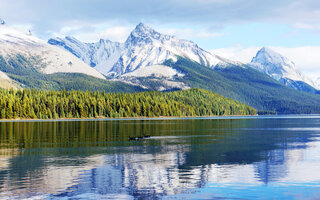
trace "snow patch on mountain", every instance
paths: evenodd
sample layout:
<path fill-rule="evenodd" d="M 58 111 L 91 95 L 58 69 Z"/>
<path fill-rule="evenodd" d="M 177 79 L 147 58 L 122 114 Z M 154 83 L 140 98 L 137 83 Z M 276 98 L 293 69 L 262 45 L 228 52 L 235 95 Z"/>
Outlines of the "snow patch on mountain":
<path fill-rule="evenodd" d="M 266 47 L 262 47 L 264 48 L 260 49 L 249 65 L 250 66 L 262 72 L 279 81 L 284 81 L 286 84 L 287 80 L 298 81 L 304 82 L 313 87 L 317 89 L 319 89 L 319 87 L 315 84 L 313 80 L 307 77 L 302 73 L 296 69 L 295 64 L 287 58 L 269 48 Z"/>
<path fill-rule="evenodd" d="M 116 81 L 122 81 L 122 82 L 142 87 L 142 88 L 152 90 L 163 91 L 177 89 L 182 89 L 182 90 L 186 89 L 190 89 L 190 87 L 184 83 L 179 81 L 177 81 L 173 78 L 162 77 L 150 76 L 144 77 L 146 76 L 139 76 L 141 77 L 123 75 L 111 80 Z"/>
<path fill-rule="evenodd" d="M 81 73 L 103 79 L 105 79 L 105 77 L 97 71 L 89 66 L 85 63 L 70 53 L 63 50 L 59 48 L 48 44 L 44 41 L 28 34 L 25 34 L 6 26 L 0 26 L 0 53 L 3 57 L 8 59 L 17 55 L 22 55 L 28 58 L 30 57 L 37 58 L 42 61 L 39 63 L 35 63 L 35 67 L 41 72 L 46 74 L 59 73 L 57 72 L 68 73 Z"/>
<path fill-rule="evenodd" d="M 1 71 L 0 72 L 0 88 L 9 89 L 11 88 L 16 89 L 20 88 L 20 86 L 14 81 L 10 78 L 9 78 L 7 74 Z"/>
<path fill-rule="evenodd" d="M 153 66 L 149 66 L 142 68 L 140 68 L 132 72 L 127 73 L 122 76 L 127 77 L 151 77 L 151 76 L 160 78 L 163 77 L 168 78 L 172 78 L 175 76 L 182 77 L 185 75 L 178 72 L 174 69 L 170 67 L 163 65 L 151 65 Z"/>
<path fill-rule="evenodd" d="M 7 75 L 7 74 L 1 71 L 0 72 L 0 77 L 1 79 L 10 80 L 10 79 Z"/>

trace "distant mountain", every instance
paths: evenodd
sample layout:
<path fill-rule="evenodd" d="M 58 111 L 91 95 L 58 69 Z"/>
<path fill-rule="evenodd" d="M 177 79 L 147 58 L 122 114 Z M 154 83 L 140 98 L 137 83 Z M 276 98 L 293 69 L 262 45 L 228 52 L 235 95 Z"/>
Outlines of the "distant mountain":
<path fill-rule="evenodd" d="M 267 47 L 264 47 L 258 51 L 256 55 L 249 64 L 253 68 L 266 74 L 278 81 L 294 89 L 307 92 L 316 93 L 319 88 L 314 82 L 314 81 L 307 77 L 302 73 L 296 69 L 295 64 L 287 58 Z"/>

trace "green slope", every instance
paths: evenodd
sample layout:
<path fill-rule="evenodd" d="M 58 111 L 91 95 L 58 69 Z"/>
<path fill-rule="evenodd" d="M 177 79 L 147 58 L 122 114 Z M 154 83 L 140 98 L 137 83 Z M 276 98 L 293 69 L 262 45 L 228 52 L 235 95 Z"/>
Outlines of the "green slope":
<path fill-rule="evenodd" d="M 34 66 L 38 66 L 39 59 L 35 57 L 26 58 L 20 55 L 18 55 L 7 61 L 0 55 L 0 70 L 6 73 L 12 79 L 20 83 L 22 87 L 26 88 L 30 88 L 50 90 L 60 90 L 64 89 L 69 90 L 73 89 L 76 90 L 97 90 L 109 92 L 134 92 L 145 91 L 141 87 L 130 85 L 122 82 L 116 81 L 109 81 L 100 79 L 90 76 L 84 74 L 74 73 L 67 73 L 43 74 L 38 72 Z"/>
<path fill-rule="evenodd" d="M 314 113 L 320 113 L 320 95 L 311 94 L 294 90 L 285 86 L 273 79 L 249 67 L 232 66 L 215 70 L 208 68 L 186 59 L 181 58 L 175 63 L 168 60 L 165 64 L 185 74 L 185 76 L 181 78 L 177 77 L 176 80 L 183 82 L 193 88 L 200 88 L 212 91 L 227 97 L 238 100 L 255 108 L 261 111 L 265 110 L 274 111 L 281 113 L 303 113 L 307 114 Z"/>

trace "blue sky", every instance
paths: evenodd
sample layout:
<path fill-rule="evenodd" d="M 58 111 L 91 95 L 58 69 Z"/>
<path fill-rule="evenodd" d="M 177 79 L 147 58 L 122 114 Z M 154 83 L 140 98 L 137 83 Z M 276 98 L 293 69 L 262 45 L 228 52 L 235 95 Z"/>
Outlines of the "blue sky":
<path fill-rule="evenodd" d="M 33 0 L 0 0 L 0 14 L 8 23 L 18 26 L 29 26 L 33 32 L 44 39 L 56 34 L 76 34 L 84 40 L 91 41 L 95 39 L 91 32 L 98 34 L 108 29 L 111 39 L 122 40 L 137 23 L 143 22 L 162 32 L 169 28 L 171 33 L 195 41 L 205 48 L 210 49 L 227 47 L 236 45 L 249 46 L 256 45 L 261 46 L 284 46 L 291 47 L 320 45 L 320 2 L 313 0 L 285 0 L 277 1 L 255 0 L 154 0 L 89 0 L 57 0 L 53 1 Z M 115 37 L 110 32 L 112 27 L 119 28 L 115 32 Z M 121 26 L 123 33 L 119 33 Z M 201 31 L 203 34 L 194 34 Z"/>
<path fill-rule="evenodd" d="M 134 27 L 140 22 L 144 23 L 163 33 L 172 34 L 180 38 L 192 40 L 205 49 L 213 49 L 238 48 L 245 49 L 264 46 L 287 48 L 320 47 L 320 0 L 284 0 L 278 1 L 262 0 L 151 0 L 65 0 L 46 1 L 42 0 L 0 0 L 0 17 L 6 21 L 8 25 L 23 29 L 31 29 L 34 35 L 46 40 L 51 37 L 71 35 L 83 41 L 90 42 L 98 41 L 99 37 L 116 41 L 124 41 Z M 304 66 L 307 72 L 312 73 L 308 68 L 315 70 L 320 63 L 312 66 Z M 292 57 L 299 56 L 300 52 L 285 56 Z M 231 56 L 225 53 L 226 57 Z"/>

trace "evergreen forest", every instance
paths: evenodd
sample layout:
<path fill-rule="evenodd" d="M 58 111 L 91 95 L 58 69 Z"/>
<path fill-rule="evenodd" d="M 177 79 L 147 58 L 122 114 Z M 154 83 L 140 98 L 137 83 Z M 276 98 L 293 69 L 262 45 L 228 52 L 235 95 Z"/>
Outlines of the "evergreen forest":
<path fill-rule="evenodd" d="M 209 116 L 234 115 L 256 115 L 257 111 L 253 108 L 239 102 L 212 92 L 200 89 L 192 89 L 180 91 L 168 92 L 158 92 L 152 91 L 136 93 L 108 93 L 96 91 L 86 91 L 74 90 L 68 91 L 64 90 L 58 91 L 53 91 L 31 89 L 17 90 L 12 89 L 8 90 L 2 89 L 0 92 L 1 97 L 0 102 L 0 115 L 1 119 L 48 119 L 71 118 L 100 118 L 104 117 L 111 118 L 134 117 L 160 117 Z"/>

